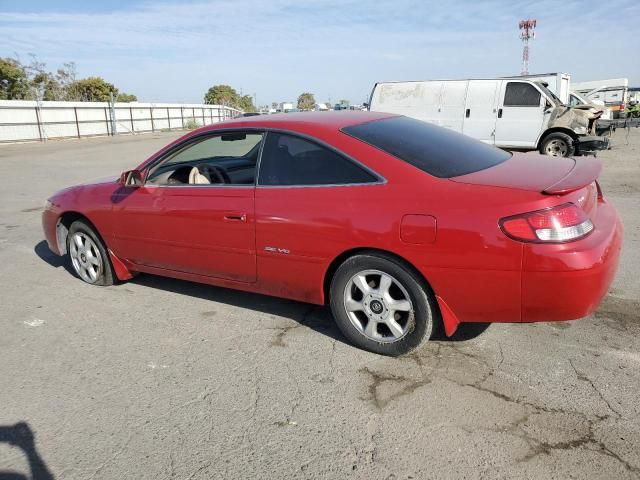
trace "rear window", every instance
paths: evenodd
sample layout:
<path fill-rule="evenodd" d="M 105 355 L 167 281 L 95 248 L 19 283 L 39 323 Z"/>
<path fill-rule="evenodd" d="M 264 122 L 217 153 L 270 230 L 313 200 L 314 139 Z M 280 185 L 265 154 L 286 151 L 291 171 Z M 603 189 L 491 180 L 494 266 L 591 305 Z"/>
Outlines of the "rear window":
<path fill-rule="evenodd" d="M 510 159 L 511 154 L 451 130 L 403 116 L 398 116 L 342 128 L 343 132 L 390 154 L 406 162 L 435 177 L 448 178 L 462 175 L 486 169 Z"/>

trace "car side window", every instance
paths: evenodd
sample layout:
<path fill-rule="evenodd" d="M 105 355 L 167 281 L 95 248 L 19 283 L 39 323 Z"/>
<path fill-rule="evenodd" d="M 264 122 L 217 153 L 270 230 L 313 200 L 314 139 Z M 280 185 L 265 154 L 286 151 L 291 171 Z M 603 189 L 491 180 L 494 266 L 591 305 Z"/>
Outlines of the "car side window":
<path fill-rule="evenodd" d="M 534 86 L 528 83 L 518 82 L 508 82 L 505 90 L 505 94 L 503 106 L 540 106 L 541 94 Z"/>
<path fill-rule="evenodd" d="M 277 186 L 338 185 L 372 183 L 377 182 L 378 178 L 357 164 L 334 151 L 309 140 L 292 135 L 273 132 L 269 132 L 265 141 L 261 160 L 258 185 Z"/>
<path fill-rule="evenodd" d="M 228 132 L 199 138 L 172 153 L 152 170 L 147 180 L 148 183 L 158 185 L 251 185 L 255 183 L 256 169 L 263 133 Z"/>

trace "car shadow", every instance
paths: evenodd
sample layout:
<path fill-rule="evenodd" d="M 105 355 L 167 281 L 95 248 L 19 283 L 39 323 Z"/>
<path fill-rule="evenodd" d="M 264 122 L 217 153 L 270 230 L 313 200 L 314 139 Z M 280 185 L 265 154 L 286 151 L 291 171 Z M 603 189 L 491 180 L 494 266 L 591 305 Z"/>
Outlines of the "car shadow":
<path fill-rule="evenodd" d="M 147 274 L 140 274 L 128 282 L 138 285 L 202 299 L 235 307 L 248 309 L 269 315 L 289 318 L 302 325 L 340 342 L 348 345 L 348 342 L 334 323 L 331 313 L 328 307 L 263 295 L 176 279 Z M 200 313 L 203 317 L 214 316 L 215 311 L 204 311 Z"/>
<path fill-rule="evenodd" d="M 28 461 L 30 472 L 30 476 L 15 471 L 5 470 L 0 470 L 0 480 L 53 480 L 54 477 L 39 454 L 35 446 L 35 437 L 33 432 L 27 423 L 19 422 L 14 425 L 4 426 L 0 426 L 0 443 L 6 443 L 10 445 L 21 449 L 24 453 Z"/>
<path fill-rule="evenodd" d="M 329 308 L 325 306 L 320 306 L 258 294 L 246 292 L 149 274 L 141 274 L 128 281 L 138 285 L 190 296 L 241 308 L 245 308 L 271 315 L 289 318 L 307 327 L 345 344 L 350 344 L 336 326 Z M 447 337 L 443 334 L 437 336 L 435 340 L 447 342 L 462 342 L 475 339 L 489 328 L 490 323 L 462 323 L 453 336 Z M 72 276 L 76 276 L 66 257 L 60 257 L 51 252 L 46 242 L 41 240 L 34 248 L 36 255 L 51 266 L 67 270 Z M 209 310 L 200 314 L 206 316 L 213 315 Z"/>
<path fill-rule="evenodd" d="M 49 248 L 46 241 L 42 240 L 34 248 L 34 253 L 42 260 L 55 268 L 59 268 L 61 267 L 71 274 L 75 276 L 75 274 L 68 260 L 68 256 L 59 256 L 53 253 Z"/>
<path fill-rule="evenodd" d="M 473 340 L 481 335 L 490 327 L 491 323 L 468 322 L 470 323 L 461 323 L 458 327 L 456 331 L 451 337 L 446 337 L 443 333 L 442 338 L 438 338 L 439 341 L 448 342 L 463 342 Z"/>

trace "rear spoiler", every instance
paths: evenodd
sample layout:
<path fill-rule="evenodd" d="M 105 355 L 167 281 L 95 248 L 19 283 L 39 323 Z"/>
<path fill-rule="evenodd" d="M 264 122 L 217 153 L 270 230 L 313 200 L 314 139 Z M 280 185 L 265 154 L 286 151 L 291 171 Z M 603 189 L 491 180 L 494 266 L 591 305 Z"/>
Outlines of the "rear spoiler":
<path fill-rule="evenodd" d="M 562 195 L 582 188 L 590 184 L 598 178 L 602 169 L 602 164 L 597 159 L 590 157 L 581 157 L 574 160 L 575 164 L 573 168 L 567 175 L 557 182 L 550 186 L 545 188 L 542 193 L 550 195 Z"/>

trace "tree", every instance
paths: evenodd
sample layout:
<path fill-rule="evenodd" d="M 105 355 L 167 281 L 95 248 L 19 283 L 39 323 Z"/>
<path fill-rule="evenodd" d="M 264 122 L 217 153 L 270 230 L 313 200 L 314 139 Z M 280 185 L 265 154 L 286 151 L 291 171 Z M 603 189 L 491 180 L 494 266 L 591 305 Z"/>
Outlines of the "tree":
<path fill-rule="evenodd" d="M 253 98 L 249 95 L 240 96 L 235 89 L 228 85 L 214 85 L 206 92 L 204 99 L 205 104 L 214 104 L 227 106 L 239 109 L 245 112 L 256 112 L 257 110 L 253 102 Z"/>
<path fill-rule="evenodd" d="M 123 92 L 118 94 L 116 100 L 117 102 L 121 102 L 128 103 L 137 101 L 137 96 L 132 94 L 128 94 Z"/>
<path fill-rule="evenodd" d="M 78 80 L 72 84 L 70 86 L 78 100 L 83 101 L 108 102 L 112 97 L 116 98 L 119 90 L 112 84 L 107 82 L 100 77 L 89 77 L 84 79 Z"/>
<path fill-rule="evenodd" d="M 76 80 L 76 66 L 74 62 L 63 63 L 63 67 L 58 69 L 55 77 L 60 87 L 61 97 L 57 100 L 75 100 L 77 96 L 77 92 L 75 92 L 74 87 Z"/>
<path fill-rule="evenodd" d="M 47 72 L 39 72 L 31 79 L 30 84 L 33 90 L 32 95 L 37 100 L 40 94 L 42 94 L 42 100 L 49 101 L 64 100 L 65 94 L 61 85 L 53 75 Z"/>
<path fill-rule="evenodd" d="M 204 99 L 204 104 L 213 104 L 229 106 L 235 106 L 238 101 L 238 92 L 229 85 L 214 85 L 206 92 Z"/>
<path fill-rule="evenodd" d="M 0 58 L 0 99 L 16 99 L 53 101 L 57 100 L 70 101 L 110 101 L 111 95 L 119 101 L 126 102 L 137 101 L 137 96 L 123 93 L 118 96 L 118 89 L 112 84 L 99 77 L 91 77 L 76 81 L 76 66 L 74 62 L 64 63 L 62 68 L 59 68 L 55 74 L 46 70 L 46 64 L 38 60 L 36 55 L 30 53 L 31 61 L 28 65 L 22 64 L 18 58 Z"/>
<path fill-rule="evenodd" d="M 306 92 L 301 94 L 298 98 L 297 103 L 297 109 L 304 111 L 313 110 L 316 104 L 314 94 Z"/>
<path fill-rule="evenodd" d="M 27 73 L 19 61 L 11 58 L 0 58 L 0 99 L 27 99 L 29 96 L 29 83 Z"/>
<path fill-rule="evenodd" d="M 245 112 L 255 112 L 258 110 L 253 103 L 253 98 L 249 95 L 245 95 L 238 98 L 237 102 L 233 106 Z"/>

